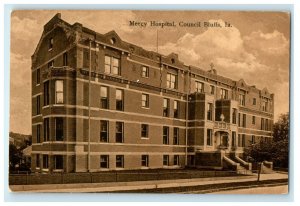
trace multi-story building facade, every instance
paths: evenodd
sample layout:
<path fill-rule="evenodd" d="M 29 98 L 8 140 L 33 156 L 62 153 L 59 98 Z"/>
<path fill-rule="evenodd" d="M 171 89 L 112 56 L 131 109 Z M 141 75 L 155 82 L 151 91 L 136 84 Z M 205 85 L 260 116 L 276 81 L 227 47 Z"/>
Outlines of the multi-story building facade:
<path fill-rule="evenodd" d="M 89 29 L 78 23 L 71 25 L 64 21 L 57 13 L 45 26 L 40 40 L 32 57 L 32 134 L 33 138 L 32 155 L 32 170 L 38 172 L 88 172 L 125 169 L 169 168 L 195 167 L 220 169 L 234 162 L 246 163 L 239 158 L 233 159 L 243 153 L 243 148 L 255 142 L 268 140 L 271 136 L 274 106 L 274 95 L 269 93 L 266 89 L 260 90 L 253 86 L 248 86 L 244 80 L 235 81 L 218 75 L 212 66 L 209 71 L 186 65 L 173 53 L 167 56 L 154 52 L 145 50 L 138 46 L 122 41 L 116 32 L 112 31 L 103 35 Z"/>

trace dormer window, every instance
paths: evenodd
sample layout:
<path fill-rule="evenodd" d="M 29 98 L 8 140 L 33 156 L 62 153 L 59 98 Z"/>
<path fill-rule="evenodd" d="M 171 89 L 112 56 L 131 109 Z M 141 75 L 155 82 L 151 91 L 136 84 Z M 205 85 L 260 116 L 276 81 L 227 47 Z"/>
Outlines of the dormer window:
<path fill-rule="evenodd" d="M 50 38 L 49 41 L 48 49 L 50 52 L 53 48 L 53 38 Z"/>
<path fill-rule="evenodd" d="M 175 62 L 175 59 L 173 57 L 171 60 L 172 64 L 176 63 Z"/>
<path fill-rule="evenodd" d="M 112 44 L 115 44 L 116 42 L 116 40 L 113 36 L 110 40 L 111 45 Z"/>

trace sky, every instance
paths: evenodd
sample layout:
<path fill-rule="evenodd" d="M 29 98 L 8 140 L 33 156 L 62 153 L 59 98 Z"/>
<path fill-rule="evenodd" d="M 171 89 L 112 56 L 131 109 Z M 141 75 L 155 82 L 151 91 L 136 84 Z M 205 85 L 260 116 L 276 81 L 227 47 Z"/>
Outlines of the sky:
<path fill-rule="evenodd" d="M 274 108 L 275 122 L 281 114 L 289 111 L 289 75 L 290 53 L 290 13 L 280 12 L 242 12 L 200 11 L 124 11 L 76 11 L 66 10 L 62 11 L 50 10 L 27 10 L 25 11 L 14 11 L 11 15 L 11 35 L 10 74 L 11 78 L 10 85 L 10 131 L 26 134 L 31 134 L 31 57 L 41 36 L 44 25 L 57 13 L 61 13 L 62 19 L 71 24 L 78 22 L 91 29 L 103 34 L 115 29 L 122 40 L 135 44 L 149 50 L 158 51 L 166 56 L 173 52 L 179 54 L 179 59 L 187 65 L 193 65 L 209 71 L 211 62 L 219 74 L 235 80 L 244 79 L 248 85 L 256 85 L 257 88 L 262 89 L 266 87 L 268 91 L 275 94 Z M 129 21 L 160 22 L 199 22 L 218 22 L 223 28 L 215 28 L 165 27 L 135 27 L 129 26 Z M 233 26 L 224 28 L 225 22 L 229 22 Z"/>

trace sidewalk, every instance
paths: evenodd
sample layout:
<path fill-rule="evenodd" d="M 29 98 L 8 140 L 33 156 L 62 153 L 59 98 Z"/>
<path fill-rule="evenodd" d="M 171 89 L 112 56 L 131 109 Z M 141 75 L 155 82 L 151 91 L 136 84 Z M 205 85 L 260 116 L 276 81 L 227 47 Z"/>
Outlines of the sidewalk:
<path fill-rule="evenodd" d="M 195 186 L 213 184 L 217 184 L 237 182 L 257 181 L 257 174 L 249 176 L 225 177 L 204 178 L 188 179 L 165 180 L 147 181 L 121 182 L 99 183 L 70 184 L 57 184 L 35 185 L 11 185 L 10 187 L 11 191 L 18 192 L 54 192 L 52 193 L 61 192 L 107 192 L 126 191 L 133 190 L 150 189 L 163 188 L 180 187 Z M 288 174 L 276 173 L 270 174 L 261 174 L 260 180 L 267 180 L 288 179 Z"/>

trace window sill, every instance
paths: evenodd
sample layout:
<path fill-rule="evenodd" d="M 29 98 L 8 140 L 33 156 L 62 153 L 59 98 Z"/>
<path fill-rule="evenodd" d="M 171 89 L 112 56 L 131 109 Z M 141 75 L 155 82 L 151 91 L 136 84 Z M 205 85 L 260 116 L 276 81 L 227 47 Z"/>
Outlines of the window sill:
<path fill-rule="evenodd" d="M 52 49 L 54 48 L 49 48 L 48 50 L 49 52 L 54 50 Z"/>
<path fill-rule="evenodd" d="M 171 91 L 178 92 L 178 88 L 166 88 L 166 89 Z"/>
<path fill-rule="evenodd" d="M 141 139 L 149 140 L 149 137 L 141 137 Z"/>
<path fill-rule="evenodd" d="M 149 169 L 149 167 L 147 166 L 142 166 L 141 169 Z"/>
<path fill-rule="evenodd" d="M 104 75 L 106 75 L 114 77 L 121 77 L 121 75 L 117 74 L 115 74 L 104 72 Z"/>
<path fill-rule="evenodd" d="M 59 172 L 60 173 L 65 171 L 62 169 L 53 169 L 53 172 Z"/>
<path fill-rule="evenodd" d="M 47 169 L 43 168 L 42 171 L 47 172 L 49 172 L 49 169 Z"/>
<path fill-rule="evenodd" d="M 140 108 L 149 110 L 151 108 L 147 107 L 143 107 L 143 106 Z"/>
<path fill-rule="evenodd" d="M 66 106 L 62 103 L 57 103 L 52 105 L 55 107 L 57 107 Z"/>
<path fill-rule="evenodd" d="M 51 105 L 46 105 L 41 108 L 43 109 L 51 107 L 49 106 Z"/>
<path fill-rule="evenodd" d="M 100 171 L 109 171 L 109 168 L 100 168 Z"/>
<path fill-rule="evenodd" d="M 39 83 L 37 84 L 36 85 L 36 86 L 40 86 L 42 84 Z"/>
<path fill-rule="evenodd" d="M 120 168 L 122 167 L 116 167 L 115 171 L 116 169 L 117 171 L 120 170 L 124 170 L 124 167 Z"/>

